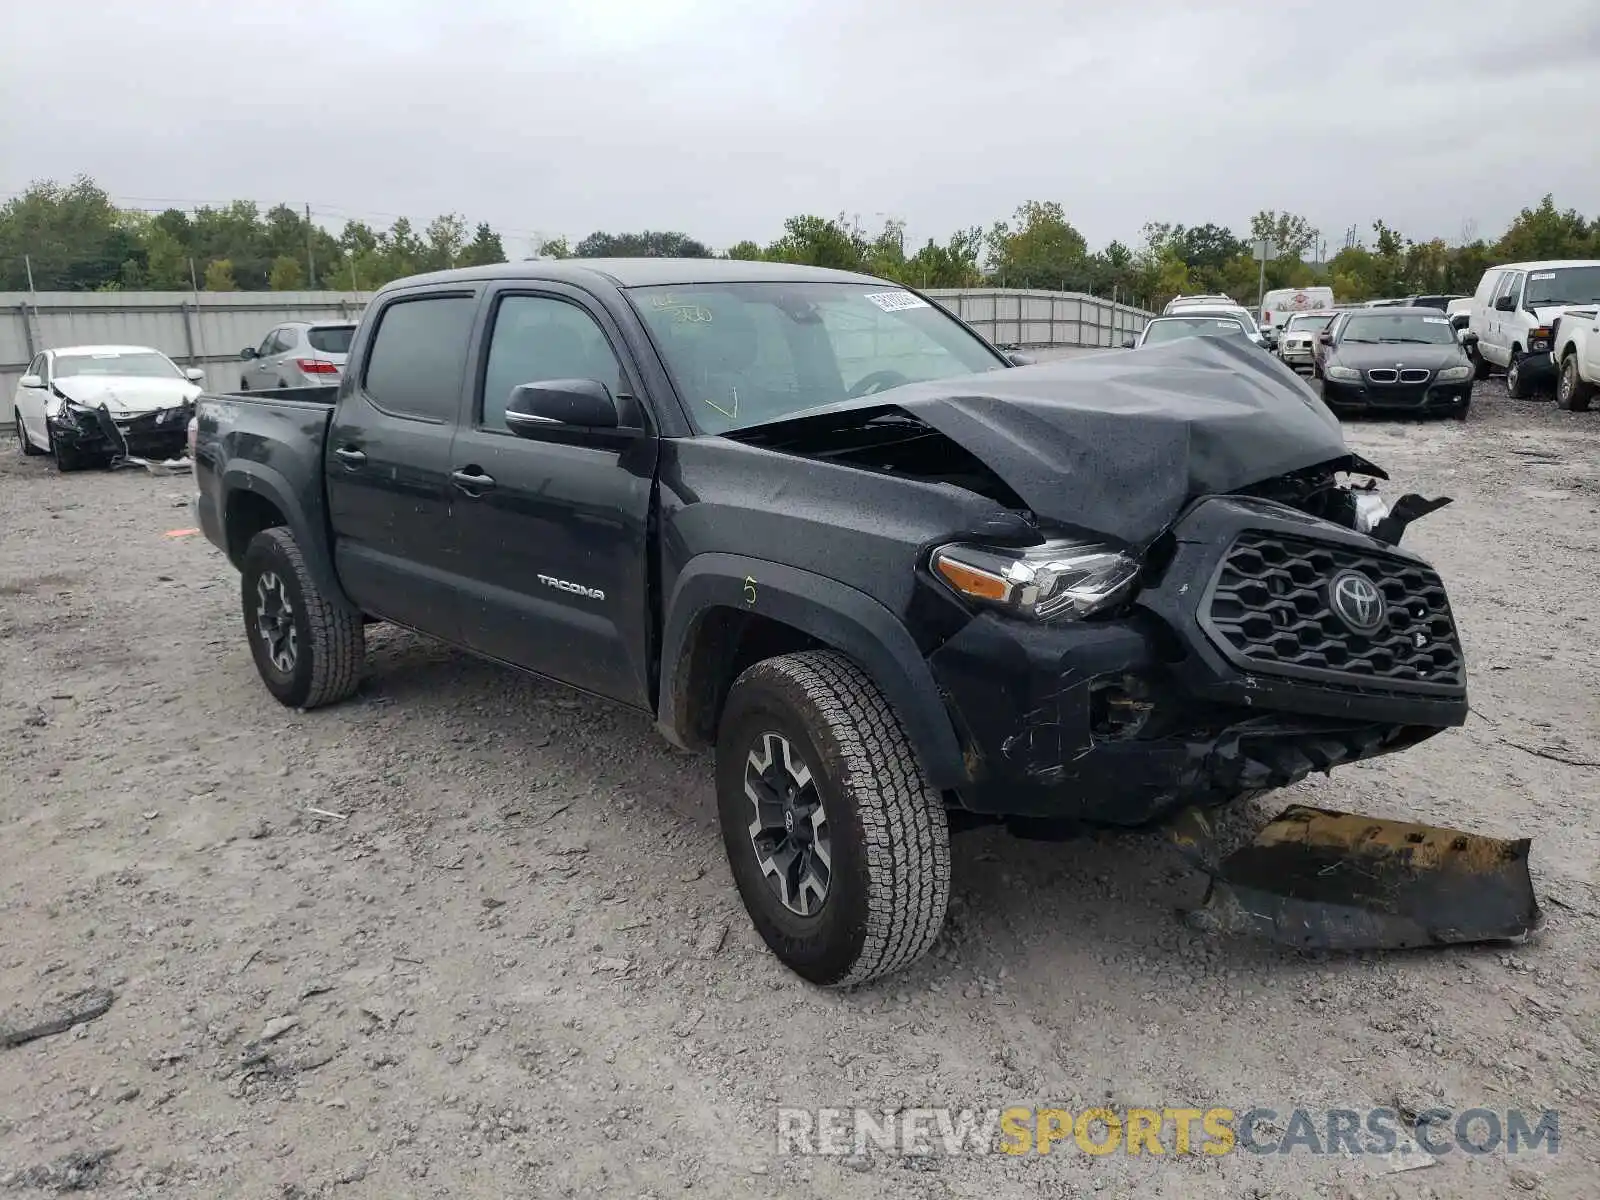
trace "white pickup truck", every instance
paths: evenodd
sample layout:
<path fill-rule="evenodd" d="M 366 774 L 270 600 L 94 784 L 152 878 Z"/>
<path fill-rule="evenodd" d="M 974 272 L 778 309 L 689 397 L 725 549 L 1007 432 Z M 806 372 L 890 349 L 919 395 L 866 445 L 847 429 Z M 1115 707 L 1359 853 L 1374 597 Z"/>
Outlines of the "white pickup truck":
<path fill-rule="evenodd" d="M 1557 372 L 1557 401 L 1560 408 L 1572 411 L 1587 411 L 1596 392 L 1600 387 L 1600 305 L 1569 307 L 1552 325 L 1552 353 Z"/>

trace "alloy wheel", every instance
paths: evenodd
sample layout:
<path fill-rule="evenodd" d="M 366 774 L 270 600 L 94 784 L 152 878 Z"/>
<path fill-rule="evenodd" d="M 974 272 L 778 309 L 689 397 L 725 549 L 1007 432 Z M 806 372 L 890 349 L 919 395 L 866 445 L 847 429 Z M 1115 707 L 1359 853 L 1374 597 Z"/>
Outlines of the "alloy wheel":
<path fill-rule="evenodd" d="M 826 811 L 815 780 L 807 764 L 787 738 L 775 732 L 765 732 L 748 754 L 744 774 L 744 792 L 752 807 L 748 831 L 759 868 L 773 892 L 789 911 L 803 917 L 817 916 L 826 900 L 832 873 L 831 844 Z"/>
<path fill-rule="evenodd" d="M 275 669 L 287 675 L 294 671 L 298 655 L 298 635 L 294 620 L 294 611 L 283 580 L 276 572 L 268 571 L 258 577 L 256 589 L 257 601 L 257 632 L 266 646 L 268 657 Z"/>

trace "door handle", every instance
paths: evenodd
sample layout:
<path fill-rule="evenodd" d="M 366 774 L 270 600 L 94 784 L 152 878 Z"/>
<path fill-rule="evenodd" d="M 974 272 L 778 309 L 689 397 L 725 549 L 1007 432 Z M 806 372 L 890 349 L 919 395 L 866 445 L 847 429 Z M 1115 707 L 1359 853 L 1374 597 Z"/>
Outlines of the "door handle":
<path fill-rule="evenodd" d="M 495 481 L 491 476 L 480 472 L 476 467 L 454 471 L 451 476 L 452 481 L 460 491 L 469 496 L 475 496 L 483 492 L 490 491 L 496 486 Z"/>
<path fill-rule="evenodd" d="M 335 449 L 334 454 L 348 468 L 356 468 L 365 464 L 367 457 L 364 452 L 349 446 L 342 446 Z"/>

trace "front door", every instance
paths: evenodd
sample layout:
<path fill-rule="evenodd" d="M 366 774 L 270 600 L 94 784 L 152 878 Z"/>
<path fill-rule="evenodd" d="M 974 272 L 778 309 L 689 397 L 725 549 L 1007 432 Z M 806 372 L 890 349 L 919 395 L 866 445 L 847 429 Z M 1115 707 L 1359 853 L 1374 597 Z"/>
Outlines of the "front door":
<path fill-rule="evenodd" d="M 1519 314 L 1517 304 L 1520 298 L 1523 277 L 1521 272 L 1507 270 L 1502 276 L 1491 300 L 1489 316 L 1491 334 L 1488 351 L 1484 353 L 1484 357 L 1495 364 L 1503 367 L 1509 365 L 1511 348 L 1515 338 Z M 1513 303 L 1511 311 L 1500 311 L 1496 306 L 1504 297 L 1512 297 Z"/>
<path fill-rule="evenodd" d="M 376 316 L 376 330 L 361 356 L 360 377 L 346 379 L 327 437 L 324 467 L 337 570 L 348 595 L 362 610 L 448 640 L 460 640 L 457 598 L 452 578 L 455 560 L 450 512 L 457 495 L 450 482 L 450 456 L 464 397 L 469 340 L 478 302 L 475 290 L 447 293 L 401 293 Z"/>
<path fill-rule="evenodd" d="M 624 443 L 604 443 L 564 427 L 537 441 L 510 433 L 503 417 L 511 391 L 520 384 L 559 379 L 592 379 L 603 383 L 646 423 L 629 372 L 616 348 L 624 344 L 610 318 L 577 290 L 542 283 L 537 291 L 507 289 L 494 296 L 483 357 L 482 385 L 451 451 L 459 489 L 454 521 L 459 550 L 465 643 L 482 653 L 613 699 L 648 708 L 651 691 L 647 524 L 651 507 L 657 443 L 648 429 Z"/>

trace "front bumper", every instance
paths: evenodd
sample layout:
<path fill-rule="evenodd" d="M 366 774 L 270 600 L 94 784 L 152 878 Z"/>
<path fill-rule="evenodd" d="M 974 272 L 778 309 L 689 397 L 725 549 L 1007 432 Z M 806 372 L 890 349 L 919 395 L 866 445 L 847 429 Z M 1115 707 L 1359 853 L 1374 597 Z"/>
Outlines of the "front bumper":
<path fill-rule="evenodd" d="M 1461 409 L 1470 403 L 1473 381 L 1469 379 L 1447 383 L 1438 383 L 1432 376 L 1422 383 L 1376 383 L 1365 380 L 1350 382 L 1329 380 L 1324 372 L 1322 379 L 1322 399 L 1333 411 L 1446 412 Z"/>
<path fill-rule="evenodd" d="M 192 402 L 170 408 L 129 417 L 114 417 L 104 408 L 91 409 L 68 404 L 47 421 L 53 442 L 82 454 L 109 457 L 137 457 L 160 461 L 183 456 L 187 443 L 187 425 L 195 410 Z"/>
<path fill-rule="evenodd" d="M 1131 613 L 1119 619 L 1035 626 L 991 614 L 976 617 L 928 659 L 964 741 L 974 782 L 959 790 L 960 804 L 973 812 L 1123 826 L 1143 825 L 1189 805 L 1221 803 L 1248 792 L 1289 785 L 1311 772 L 1401 749 L 1465 721 L 1467 700 L 1458 638 L 1438 578 L 1415 557 L 1352 531 L 1320 522 L 1278 505 L 1224 496 L 1197 503 L 1175 529 L 1172 559 L 1158 579 L 1145 587 Z M 1353 643 L 1329 633 L 1314 612 L 1327 580 L 1310 579 L 1320 564 L 1356 563 L 1382 580 L 1395 624 L 1337 667 L 1327 666 Z M 1313 547 L 1280 570 L 1260 556 L 1279 546 Z M 1426 649 L 1406 649 L 1421 630 L 1431 641 Z M 1426 621 L 1413 620 L 1412 602 L 1431 608 Z"/>

